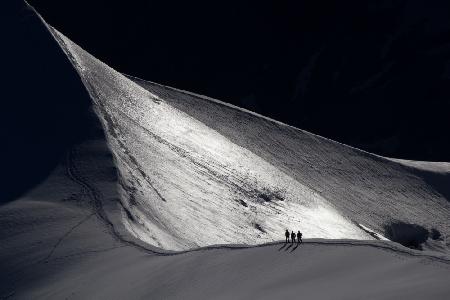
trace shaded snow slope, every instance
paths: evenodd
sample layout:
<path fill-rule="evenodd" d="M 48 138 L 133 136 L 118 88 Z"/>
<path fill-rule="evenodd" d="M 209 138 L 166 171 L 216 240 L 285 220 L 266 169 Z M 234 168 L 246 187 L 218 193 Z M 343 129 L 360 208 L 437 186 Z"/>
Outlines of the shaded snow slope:
<path fill-rule="evenodd" d="M 283 297 L 304 297 L 310 299 L 394 299 L 402 298 L 415 299 L 445 299 L 449 292 L 450 262 L 446 256 L 439 256 L 430 252 L 413 250 L 384 241 L 314 240 L 307 239 L 303 245 L 286 247 L 281 243 L 254 247 L 226 245 L 197 249 L 188 252 L 174 253 L 140 247 L 131 237 L 119 234 L 107 221 L 118 214 L 115 169 L 104 140 L 90 140 L 69 152 L 65 160 L 45 182 L 23 197 L 0 207 L 0 271 L 0 299 L 250 299 L 279 299 Z"/>
<path fill-rule="evenodd" d="M 102 122 L 121 177 L 121 198 L 124 209 L 124 222 L 132 234 L 148 243 L 162 248 L 178 250 L 219 243 L 257 243 L 276 240 L 286 227 L 302 230 L 307 237 L 373 239 L 376 233 L 383 235 L 391 232 L 391 224 L 412 224 L 421 230 L 419 240 L 410 244 L 415 247 L 428 242 L 431 230 L 439 231 L 439 238 L 432 242 L 435 249 L 444 249 L 448 243 L 450 204 L 439 184 L 435 184 L 414 168 L 346 146 L 212 99 L 122 75 L 91 56 L 57 31 L 51 30 L 73 63 L 90 93 L 97 113 Z M 433 173 L 439 181 L 449 179 L 438 173 Z M 389 238 L 397 239 L 399 232 Z"/>

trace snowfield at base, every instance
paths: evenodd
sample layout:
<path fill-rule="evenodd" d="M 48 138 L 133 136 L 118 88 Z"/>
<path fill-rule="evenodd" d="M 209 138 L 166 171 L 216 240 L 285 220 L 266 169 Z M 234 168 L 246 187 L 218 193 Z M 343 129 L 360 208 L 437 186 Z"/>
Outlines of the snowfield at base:
<path fill-rule="evenodd" d="M 93 102 L 92 129 L 79 144 L 73 147 L 48 178 L 18 199 L 0 205 L 0 299 L 279 299 L 284 297 L 314 299 L 447 299 L 450 292 L 450 217 L 449 164 L 407 161 L 385 158 L 358 150 L 212 99 L 123 75 L 100 62 L 42 20 L 42 26 L 49 31 L 48 38 L 67 55 L 82 80 L 73 84 L 89 91 Z M 285 228 L 303 231 L 304 244 L 283 244 Z M 37 17 L 30 8 L 28 18 Z M 391 240 L 400 242 L 416 249 L 407 248 Z M 48 67 L 61 62 L 56 60 Z"/>
<path fill-rule="evenodd" d="M 298 246 L 280 242 L 252 247 L 240 245 L 218 245 L 185 252 L 171 252 L 160 249 L 140 246 L 138 241 L 122 232 L 123 236 L 113 229 L 104 219 L 105 213 L 109 220 L 120 221 L 120 211 L 113 205 L 119 196 L 113 188 L 116 183 L 114 166 L 108 154 L 109 150 L 103 141 L 91 140 L 74 149 L 46 181 L 22 198 L 0 207 L 0 236 L 5 237 L 0 245 L 0 268 L 5 275 L 0 282 L 0 299 L 279 299 L 284 297 L 314 299 L 446 299 L 449 293 L 450 257 L 432 252 L 412 250 L 388 241 L 369 241 L 306 239 Z M 94 204 L 101 199 L 102 205 Z"/>

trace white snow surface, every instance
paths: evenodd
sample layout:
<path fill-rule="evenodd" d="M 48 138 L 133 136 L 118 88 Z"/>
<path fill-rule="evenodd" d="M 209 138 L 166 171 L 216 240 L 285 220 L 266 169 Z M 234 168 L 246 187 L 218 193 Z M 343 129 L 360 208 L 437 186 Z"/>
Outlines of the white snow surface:
<path fill-rule="evenodd" d="M 212 99 L 123 75 L 96 59 L 53 28 L 53 34 L 73 63 L 92 98 L 95 110 L 103 124 L 120 176 L 120 191 L 124 225 L 134 236 L 147 243 L 164 249 L 181 250 L 214 244 L 233 243 L 257 244 L 277 240 L 285 229 L 303 231 L 305 237 L 339 239 L 375 239 L 360 224 L 382 235 L 391 223 L 400 222 L 419 225 L 427 230 L 437 229 L 441 234 L 440 240 L 432 245 L 444 250 L 448 247 L 450 203 L 440 186 L 428 180 L 426 170 L 358 150 Z M 442 163 L 439 171 L 432 174 L 446 180 L 450 167 Z"/>
<path fill-rule="evenodd" d="M 121 215 L 117 202 L 119 196 L 115 187 L 117 181 L 114 164 L 104 141 L 95 139 L 87 141 L 73 149 L 48 179 L 21 198 L 0 207 L 0 268 L 2 276 L 0 282 L 0 299 L 237 299 L 281 299 L 285 297 L 312 299 L 446 299 L 450 291 L 450 257 L 436 252 L 412 250 L 388 241 L 369 241 L 306 239 L 298 247 L 279 242 L 252 247 L 243 245 L 218 245 L 179 252 L 171 252 L 141 244 L 120 226 Z"/>

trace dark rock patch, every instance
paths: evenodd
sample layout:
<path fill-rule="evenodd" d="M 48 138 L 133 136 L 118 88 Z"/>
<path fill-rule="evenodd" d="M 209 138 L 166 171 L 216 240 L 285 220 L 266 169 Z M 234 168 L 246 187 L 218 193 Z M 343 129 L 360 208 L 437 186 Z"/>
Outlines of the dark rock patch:
<path fill-rule="evenodd" d="M 279 191 L 276 191 L 265 189 L 261 190 L 256 190 L 254 193 L 256 197 L 258 202 L 262 203 L 267 202 L 280 201 L 284 201 L 284 199 Z"/>
<path fill-rule="evenodd" d="M 247 207 L 248 207 L 247 203 L 243 200 L 239 200 L 239 202 L 242 206 Z"/>
<path fill-rule="evenodd" d="M 262 200 L 263 201 L 268 202 L 272 200 L 270 196 L 267 194 L 262 193 L 258 195 L 258 198 Z"/>
<path fill-rule="evenodd" d="M 135 218 L 128 208 L 126 208 L 120 201 L 118 202 L 122 205 L 121 206 L 126 214 L 128 220 L 132 221 L 132 222 L 136 223 L 136 219 Z"/>
<path fill-rule="evenodd" d="M 266 231 L 259 225 L 261 224 L 255 223 L 253 224 L 255 228 L 264 233 L 266 233 Z"/>
<path fill-rule="evenodd" d="M 385 226 L 385 236 L 389 239 L 402 245 L 409 248 L 422 250 L 422 244 L 427 240 L 431 233 L 425 228 L 419 225 L 415 224 L 410 224 L 402 222 L 396 222 Z"/>
<path fill-rule="evenodd" d="M 433 228 L 434 229 L 431 229 L 430 233 L 430 237 L 434 240 L 440 240 L 442 239 L 442 235 L 441 234 L 437 229 Z"/>

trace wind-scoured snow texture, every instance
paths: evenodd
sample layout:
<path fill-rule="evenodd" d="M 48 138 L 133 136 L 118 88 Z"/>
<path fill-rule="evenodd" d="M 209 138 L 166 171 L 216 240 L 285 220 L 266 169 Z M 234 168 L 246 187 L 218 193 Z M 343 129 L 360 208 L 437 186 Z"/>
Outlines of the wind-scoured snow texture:
<path fill-rule="evenodd" d="M 78 71 L 94 102 L 95 109 L 103 124 L 120 174 L 120 191 L 125 225 L 133 235 L 153 245 L 167 249 L 177 250 L 222 243 L 244 243 L 253 244 L 280 239 L 285 229 L 300 230 L 308 237 L 366 239 L 376 238 L 373 232 L 383 234 L 392 223 L 416 224 L 428 231 L 435 229 L 441 233 L 436 248 L 444 248 L 449 231 L 450 203 L 433 184 L 427 181 L 419 174 L 399 163 L 346 146 L 212 99 L 122 75 L 93 57 L 61 34 L 53 30 L 54 35 Z"/>

